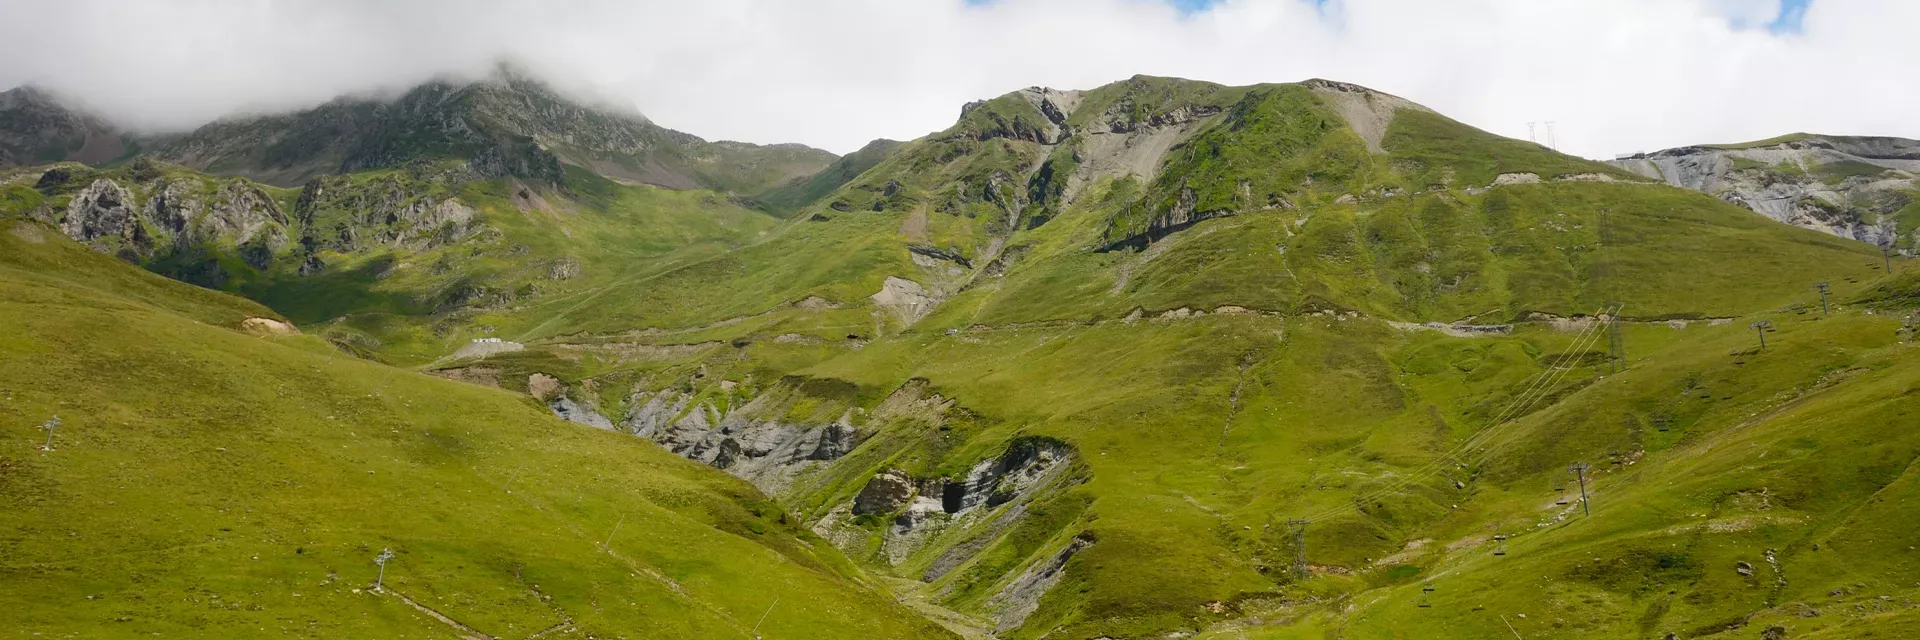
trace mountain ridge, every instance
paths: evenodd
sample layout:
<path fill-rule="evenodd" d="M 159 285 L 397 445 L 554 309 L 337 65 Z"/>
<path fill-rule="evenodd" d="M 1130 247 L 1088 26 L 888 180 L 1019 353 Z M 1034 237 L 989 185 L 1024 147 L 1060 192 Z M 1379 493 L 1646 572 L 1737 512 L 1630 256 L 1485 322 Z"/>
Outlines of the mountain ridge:
<path fill-rule="evenodd" d="M 763 203 L 735 192 L 625 184 L 563 162 L 558 185 L 514 175 L 481 175 L 464 161 L 417 162 L 328 176 L 288 190 L 145 159 L 103 169 L 71 165 L 0 172 L 0 213 L 91 239 L 95 251 L 175 246 L 213 231 L 214 259 L 129 256 L 152 271 L 208 263 L 232 269 L 223 288 L 252 297 L 338 351 L 477 386 L 594 433 L 683 458 L 695 478 L 731 474 L 768 497 L 764 518 L 811 533 L 897 600 L 963 636 L 1020 639 L 1312 637 L 1739 637 L 1778 623 L 1810 637 L 1845 637 L 1915 619 L 1900 507 L 1914 499 L 1913 340 L 1920 325 L 1911 269 L 1854 240 L 1776 223 L 1726 200 L 1476 129 L 1396 96 L 1325 79 L 1242 87 L 1140 75 L 1086 90 L 1027 88 L 968 104 L 950 128 L 843 158 Z M 248 229 L 286 242 L 259 268 L 223 234 Z M 748 592 L 718 587 L 703 596 L 741 608 Z M 1567 481 L 1577 462 L 1592 493 L 1581 504 Z M 563 486 L 548 467 L 528 491 Z"/>
<path fill-rule="evenodd" d="M 1920 141 L 1893 137 L 1842 136 L 1796 133 L 1748 143 L 1695 145 L 1621 157 L 1610 164 L 1680 187 L 1708 193 L 1778 221 L 1909 253 L 1919 244 L 1915 234 L 1920 232 L 1920 205 L 1913 204 L 1920 195 Z"/>

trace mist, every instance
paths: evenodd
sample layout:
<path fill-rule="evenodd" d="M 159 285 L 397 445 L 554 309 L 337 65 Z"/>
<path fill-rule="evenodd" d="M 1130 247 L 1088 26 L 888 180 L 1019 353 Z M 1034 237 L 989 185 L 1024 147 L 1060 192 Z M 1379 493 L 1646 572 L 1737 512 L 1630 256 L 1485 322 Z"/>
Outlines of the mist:
<path fill-rule="evenodd" d="M 1697 143 L 1751 140 L 1792 132 L 1920 137 L 1919 39 L 1909 33 L 1920 20 L 1920 3 L 1891 0 L 1815 0 L 1790 24 L 1778 24 L 1779 0 L 1228 0 L 1191 12 L 1158 0 L 703 0 L 696 2 L 345 0 L 218 2 L 207 0 L 8 0 L 0 6 L 0 88 L 30 83 L 51 89 L 122 126 L 143 131 L 185 130 L 227 115 L 297 110 L 345 94 L 391 93 L 438 75 L 476 76 L 509 59 L 574 95 L 639 110 L 660 124 L 712 139 L 802 143 L 845 154 L 876 138 L 910 139 L 950 126 L 963 103 L 1033 85 L 1083 90 L 1141 73 L 1240 84 L 1324 78 L 1353 82 L 1406 97 L 1481 128 L 1523 139 L 1534 121 L 1537 138 L 1572 153 L 1593 157 Z"/>

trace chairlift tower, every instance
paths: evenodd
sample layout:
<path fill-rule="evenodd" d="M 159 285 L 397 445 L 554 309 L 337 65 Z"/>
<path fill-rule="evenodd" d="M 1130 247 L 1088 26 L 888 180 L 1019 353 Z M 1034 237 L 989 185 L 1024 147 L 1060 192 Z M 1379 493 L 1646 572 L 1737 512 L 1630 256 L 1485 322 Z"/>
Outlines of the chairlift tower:
<path fill-rule="evenodd" d="M 1583 462 L 1576 462 L 1569 466 L 1569 471 L 1575 474 L 1580 486 L 1581 494 L 1581 504 L 1585 515 L 1590 515 L 1590 503 L 1585 482 L 1584 473 L 1590 469 L 1590 465 Z"/>
<path fill-rule="evenodd" d="M 1770 321 L 1766 320 L 1759 320 L 1750 324 L 1750 328 L 1755 329 L 1759 339 L 1760 349 L 1764 350 L 1766 346 L 1765 334 L 1771 329 L 1772 325 Z"/>
<path fill-rule="evenodd" d="M 1293 541 L 1295 556 L 1293 562 L 1292 570 L 1296 580 L 1303 580 L 1308 577 L 1305 535 L 1306 528 L 1310 521 L 1303 519 L 1290 519 L 1287 523 L 1292 530 Z"/>
<path fill-rule="evenodd" d="M 43 451 L 53 451 L 52 443 L 55 430 L 63 424 L 56 414 L 40 427 L 47 431 L 47 438 L 42 448 Z"/>
<path fill-rule="evenodd" d="M 383 591 L 384 571 L 389 561 L 395 557 L 389 548 L 383 548 L 383 551 L 373 560 L 380 568 L 374 587 L 374 591 L 379 592 Z"/>
<path fill-rule="evenodd" d="M 1822 312 L 1823 316 L 1829 314 L 1828 299 L 1830 288 L 1830 283 L 1822 281 L 1814 285 L 1818 289 L 1821 298 Z"/>
<path fill-rule="evenodd" d="M 1608 302 L 1609 312 L 1608 317 L 1609 359 L 1612 372 L 1616 373 L 1625 368 L 1624 345 L 1624 339 L 1621 331 L 1619 314 L 1624 305 L 1617 301 Z"/>

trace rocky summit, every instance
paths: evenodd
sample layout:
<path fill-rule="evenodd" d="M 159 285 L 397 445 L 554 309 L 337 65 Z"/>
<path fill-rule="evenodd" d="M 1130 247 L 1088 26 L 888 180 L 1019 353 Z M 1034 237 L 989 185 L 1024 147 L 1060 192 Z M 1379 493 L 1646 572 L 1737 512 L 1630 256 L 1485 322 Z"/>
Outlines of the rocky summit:
<path fill-rule="evenodd" d="M 27 636 L 870 638 L 1898 638 L 1920 620 L 1920 554 L 1912 547 L 1920 452 L 1920 272 L 1914 268 L 1920 143 L 1900 139 L 1801 135 L 1592 161 L 1482 131 L 1405 97 L 1331 79 L 1238 86 L 1143 75 L 1080 90 L 1032 87 L 965 104 L 950 127 L 907 142 L 880 140 L 844 157 L 800 146 L 713 142 L 565 95 L 524 71 L 505 66 L 480 80 L 439 79 L 386 97 L 345 97 L 301 111 L 224 119 L 178 135 L 134 136 L 30 87 L 0 97 L 0 578 L 0 627 Z"/>
<path fill-rule="evenodd" d="M 1920 189 L 1920 141 L 1898 138 L 1795 134 L 1746 144 L 1693 146 L 1619 158 L 1611 164 L 1683 188 L 1704 192 L 1785 223 L 1886 247 L 1915 247 L 1914 229 L 1920 225 L 1920 206 L 1913 195 Z"/>

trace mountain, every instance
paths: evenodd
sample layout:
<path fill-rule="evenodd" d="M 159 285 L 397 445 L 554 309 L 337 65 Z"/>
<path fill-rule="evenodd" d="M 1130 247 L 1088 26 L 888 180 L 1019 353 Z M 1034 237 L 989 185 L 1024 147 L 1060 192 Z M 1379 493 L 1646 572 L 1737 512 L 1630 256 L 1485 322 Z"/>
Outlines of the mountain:
<path fill-rule="evenodd" d="M 343 98 L 297 113 L 226 119 L 203 127 L 154 149 L 154 157 L 211 173 L 243 176 L 279 186 L 298 186 L 319 175 L 403 166 L 416 161 L 460 160 L 477 178 L 512 177 L 558 185 L 562 180 L 561 164 L 583 167 L 610 178 L 677 189 L 709 189 L 750 194 L 820 171 L 836 158 L 832 153 L 793 144 L 764 146 L 733 142 L 712 142 L 654 124 L 642 115 L 583 104 L 558 94 L 542 82 L 504 64 L 491 75 L 478 81 L 435 80 L 416 87 L 393 99 Z"/>
<path fill-rule="evenodd" d="M 375 371 L 414 386 L 414 420 L 468 425 L 476 475 L 522 485 L 552 513 L 596 532 L 610 512 L 566 507 L 565 495 L 649 481 L 595 475 L 683 468 L 688 480 L 747 491 L 777 550 L 789 536 L 837 577 L 789 591 L 818 614 L 774 635 L 923 637 L 929 620 L 964 638 L 1896 637 L 1920 617 L 1920 556 L 1911 549 L 1920 304 L 1911 263 L 1886 258 L 1873 245 L 1779 223 L 1723 199 L 1476 129 L 1408 99 L 1327 80 L 1236 87 L 1153 76 L 1072 91 L 1037 86 L 963 106 L 953 127 L 896 145 L 871 146 L 804 180 L 754 194 L 609 180 L 580 162 L 561 162 L 559 179 L 483 173 L 469 159 L 326 174 L 293 190 L 150 159 L 0 172 L 0 212 L 184 279 L 200 263 L 346 364 L 299 361 L 259 382 L 319 370 L 293 409 L 307 425 L 360 407 Z M 646 538 L 694 556 L 656 569 L 784 565 L 692 528 Z M 435 554 L 535 544 L 533 525 L 440 537 Z M 603 604 L 577 571 L 548 566 L 539 595 Z M 350 465 L 419 457 L 406 428 Z M 433 565 L 444 580 L 480 580 L 507 560 Z M 446 601 L 523 598 L 531 588 L 448 588 Z M 235 422 L 215 399 L 180 418 L 182 426 Z M 726 578 L 690 599 L 748 607 Z M 83 319 L 0 306 L 0 318 L 47 315 L 44 337 Z M 168 193 L 176 181 L 197 205 L 176 232 Z M 625 497 L 683 509 L 685 493 L 636 491 Z M 186 364 L 115 359 L 124 370 L 174 373 Z M 240 248 L 287 239 L 259 268 Z M 427 476 L 419 469 L 378 467 L 373 479 Z M 76 563 L 108 577 L 129 573 L 100 559 Z"/>
<path fill-rule="evenodd" d="M 780 186 L 765 192 L 756 197 L 761 204 L 777 212 L 791 212 L 815 203 L 821 198 L 856 178 L 888 157 L 903 144 L 892 140 L 880 139 L 871 142 L 854 152 L 837 159 L 825 169 L 811 175 L 794 179 Z"/>
<path fill-rule="evenodd" d="M 1692 146 L 1624 157 L 1611 164 L 1680 187 L 1706 192 L 1778 221 L 1909 252 L 1916 244 L 1915 231 L 1920 225 L 1920 141 L 1887 137 L 1829 136 L 1799 133 L 1744 144 Z"/>
<path fill-rule="evenodd" d="M 138 147 L 105 120 L 69 106 L 57 96 L 32 86 L 22 86 L 0 93 L 0 168 L 64 161 L 102 163 L 118 159 L 137 151 Z"/>
<path fill-rule="evenodd" d="M 1139 76 L 1089 91 L 1027 89 L 968 106 L 954 127 L 908 143 L 777 230 L 736 249 L 492 319 L 513 350 L 455 352 L 426 370 L 536 394 L 559 416 L 636 435 L 753 482 L 870 570 L 918 582 L 917 596 L 949 609 L 951 626 L 1004 638 L 1279 637 L 1338 629 L 1348 637 L 1497 636 L 1502 611 L 1525 637 L 1699 636 L 1794 615 L 1795 606 L 1853 606 L 1864 593 L 1913 593 L 1898 577 L 1916 558 L 1867 544 L 1835 550 L 1838 539 L 1890 540 L 1906 525 L 1888 511 L 1856 512 L 1861 500 L 1913 495 L 1901 472 L 1919 451 L 1908 436 L 1816 437 L 1825 410 L 1884 425 L 1916 409 L 1901 390 L 1912 381 L 1910 297 L 1868 314 L 1865 291 L 1885 287 L 1878 252 L 1853 241 L 1775 223 L 1724 201 L 1476 130 L 1393 95 L 1329 81 L 1237 87 Z M 1594 516 L 1575 513 L 1568 464 L 1593 464 Z M 1817 625 L 1842 638 L 1891 623 L 1831 618 Z M 1840 312 L 1817 316 L 1817 281 L 1831 282 Z M 1763 470 L 1747 469 L 1742 446 L 1778 451 Z M 1801 487 L 1789 504 L 1757 497 L 1777 485 Z M 1773 323 L 1767 352 L 1754 349 L 1755 321 Z M 1847 457 L 1875 461 L 1861 469 L 1827 464 Z M 537 373 L 558 386 L 523 385 Z"/>
<path fill-rule="evenodd" d="M 511 395 L 343 357 L 256 303 L 161 278 L 81 247 L 42 222 L 0 218 L 0 326 L 7 337 L 0 358 L 5 430 L 0 432 L 0 594 L 8 633 L 100 637 L 151 635 L 207 636 L 512 637 L 553 634 L 607 637 L 845 637 L 947 638 L 938 627 L 871 589 L 844 558 L 749 486 L 625 436 L 572 426 Z M 58 416 L 52 436 L 38 428 Z"/>

